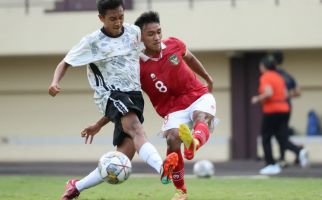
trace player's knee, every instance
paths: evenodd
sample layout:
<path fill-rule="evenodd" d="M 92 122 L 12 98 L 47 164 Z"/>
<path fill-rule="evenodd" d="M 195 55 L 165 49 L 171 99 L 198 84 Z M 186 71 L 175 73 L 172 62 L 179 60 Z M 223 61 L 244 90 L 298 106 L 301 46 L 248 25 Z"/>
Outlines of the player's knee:
<path fill-rule="evenodd" d="M 170 149 L 170 150 L 174 151 L 178 149 L 180 149 L 181 141 L 178 136 L 179 135 L 174 133 L 172 134 L 168 134 L 166 140 L 167 138 L 167 144 Z"/>
<path fill-rule="evenodd" d="M 209 125 L 209 121 L 210 123 L 212 119 L 213 121 L 213 116 L 207 113 L 199 111 L 195 111 L 193 117 L 193 119 L 195 124 L 199 122 L 205 123 L 205 124 Z"/>
<path fill-rule="evenodd" d="M 124 123 L 122 123 L 123 128 L 124 132 L 128 133 L 129 134 L 133 137 L 138 136 L 143 136 L 144 134 L 143 127 L 140 121 L 136 118 L 136 119 L 134 118 L 133 120 L 133 118 L 127 121 L 124 121 Z"/>

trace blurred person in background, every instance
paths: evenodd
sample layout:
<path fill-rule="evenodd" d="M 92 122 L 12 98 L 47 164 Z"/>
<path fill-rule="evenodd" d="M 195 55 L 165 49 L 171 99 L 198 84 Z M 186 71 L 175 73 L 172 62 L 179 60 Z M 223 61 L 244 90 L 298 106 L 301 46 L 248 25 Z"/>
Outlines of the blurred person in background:
<path fill-rule="evenodd" d="M 307 167 L 309 164 L 308 152 L 307 150 L 303 148 L 303 146 L 296 145 L 290 141 L 289 137 L 292 129 L 289 127 L 289 123 L 292 111 L 292 99 L 300 96 L 301 94 L 300 88 L 295 79 L 295 78 L 282 68 L 282 65 L 284 60 L 284 56 L 282 52 L 280 51 L 275 51 L 271 53 L 276 65 L 276 70 L 283 78 L 285 82 L 287 88 L 288 94 L 288 98 L 287 102 L 288 102 L 290 109 L 288 116 L 287 124 L 288 130 L 283 138 L 281 138 L 285 141 L 282 143 L 279 142 L 280 150 L 280 154 L 279 163 L 281 167 L 285 167 L 287 166 L 287 162 L 285 160 L 285 151 L 288 150 L 292 151 L 295 155 L 296 159 L 295 160 L 295 164 L 300 164 L 301 167 Z M 284 146 L 281 145 L 284 144 Z"/>
<path fill-rule="evenodd" d="M 277 70 L 274 59 L 270 56 L 266 56 L 260 61 L 259 68 L 261 74 L 259 82 L 258 95 L 252 97 L 251 102 L 254 104 L 261 103 L 263 115 L 262 119 L 261 128 L 262 143 L 264 155 L 266 166 L 259 171 L 260 174 L 265 175 L 273 175 L 281 173 L 281 168 L 279 164 L 275 162 L 275 160 L 273 156 L 271 140 L 274 135 L 280 142 L 283 147 L 285 140 L 282 139 L 287 131 L 287 125 L 289 109 L 289 105 L 287 101 L 287 89 L 284 80 L 276 70 Z"/>

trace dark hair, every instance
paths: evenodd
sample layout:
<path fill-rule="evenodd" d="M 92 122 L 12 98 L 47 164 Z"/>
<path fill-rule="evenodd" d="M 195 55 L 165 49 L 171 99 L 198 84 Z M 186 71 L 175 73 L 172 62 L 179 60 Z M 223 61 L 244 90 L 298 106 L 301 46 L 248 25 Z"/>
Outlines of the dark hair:
<path fill-rule="evenodd" d="M 272 53 L 272 55 L 277 65 L 279 65 L 283 63 L 284 57 L 282 52 L 280 51 L 276 51 Z"/>
<path fill-rule="evenodd" d="M 122 0 L 97 0 L 97 9 L 100 15 L 104 16 L 105 15 L 107 10 L 112 10 L 118 8 L 120 6 L 122 6 L 124 9 L 124 4 Z"/>
<path fill-rule="evenodd" d="M 160 20 L 159 15 L 157 12 L 152 11 L 148 11 L 143 13 L 136 19 L 135 24 L 136 25 L 142 30 L 142 29 L 145 24 L 152 23 L 156 23 L 160 24 Z"/>
<path fill-rule="evenodd" d="M 270 56 L 266 56 L 263 58 L 262 59 L 260 62 L 261 63 L 265 66 L 266 69 L 271 70 L 276 70 L 276 64 L 273 56 L 269 55 Z"/>

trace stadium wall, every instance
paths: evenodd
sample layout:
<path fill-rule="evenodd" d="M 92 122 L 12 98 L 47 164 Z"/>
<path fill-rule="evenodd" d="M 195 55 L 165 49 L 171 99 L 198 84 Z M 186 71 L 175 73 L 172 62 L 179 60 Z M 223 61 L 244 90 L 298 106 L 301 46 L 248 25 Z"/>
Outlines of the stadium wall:
<path fill-rule="evenodd" d="M 54 98 L 50 97 L 47 92 L 55 67 L 67 51 L 86 34 L 95 30 L 101 26 L 95 12 L 67 13 L 44 13 L 42 7 L 33 7 L 27 16 L 22 9 L 0 8 L 0 15 L 0 26 L 4 27 L 0 35 L 0 107 L 0 151 L 9 153 L 0 155 L 0 160 L 5 159 L 68 159 L 63 154 L 65 145 L 74 144 L 77 150 L 84 148 L 78 134 L 83 127 L 99 118 L 100 116 L 92 100 L 92 92 L 87 83 L 85 68 L 69 70 L 61 84 L 63 90 L 62 94 Z M 154 3 L 152 8 L 160 12 L 165 37 L 174 36 L 181 38 L 187 43 L 188 48 L 194 52 L 204 64 L 214 79 L 214 93 L 216 97 L 218 106 L 218 116 L 221 120 L 213 140 L 203 156 L 212 151 L 211 159 L 218 160 L 224 160 L 229 159 L 230 152 L 228 147 L 231 133 L 230 73 L 229 62 L 230 56 L 236 52 L 263 50 L 282 49 L 285 53 L 285 68 L 296 77 L 302 88 L 302 97 L 294 101 L 294 110 L 291 121 L 291 125 L 299 135 L 305 136 L 307 120 L 307 112 L 311 109 L 315 109 L 321 118 L 322 114 L 322 81 L 320 77 L 322 70 L 321 66 L 322 62 L 322 5 L 315 1 L 310 0 L 305 3 L 298 1 L 283 1 L 278 7 L 270 1 L 263 1 L 255 3 L 238 3 L 234 8 L 227 2 L 200 2 L 190 9 L 186 2 L 168 3 L 169 4 Z M 153 110 L 152 106 L 146 97 L 145 125 L 148 136 L 162 149 L 165 145 L 163 140 L 156 136 L 161 125 L 162 121 Z M 135 4 L 135 10 L 126 12 L 126 21 L 133 22 L 138 15 L 146 9 L 145 5 Z M 114 128 L 110 125 L 103 129 L 105 137 L 110 136 Z M 44 155 L 34 154 L 34 148 L 43 150 Z M 102 144 L 96 152 L 107 148 L 114 148 Z M 96 158 L 92 155 L 84 154 L 82 159 Z M 60 150 L 54 156 L 49 153 L 54 149 Z M 319 145 L 312 146 L 314 152 L 319 152 L 314 149 Z M 105 140 L 99 137 L 97 143 Z M 322 160 L 319 156 L 313 157 L 317 160 Z M 25 150 L 24 156 L 18 153 Z"/>

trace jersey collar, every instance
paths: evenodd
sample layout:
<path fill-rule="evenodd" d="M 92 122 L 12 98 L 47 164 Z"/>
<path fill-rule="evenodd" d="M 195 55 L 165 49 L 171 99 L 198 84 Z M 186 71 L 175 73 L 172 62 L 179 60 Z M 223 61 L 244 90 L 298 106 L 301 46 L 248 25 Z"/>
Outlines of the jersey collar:
<path fill-rule="evenodd" d="M 161 43 L 161 50 L 160 57 L 158 58 L 152 58 L 148 56 L 145 54 L 144 55 L 144 51 L 143 53 L 144 49 L 141 51 L 140 56 L 141 60 L 145 62 L 149 60 L 149 59 L 153 61 L 158 61 L 163 57 L 162 50 L 166 48 L 166 46 L 162 41 Z"/>

